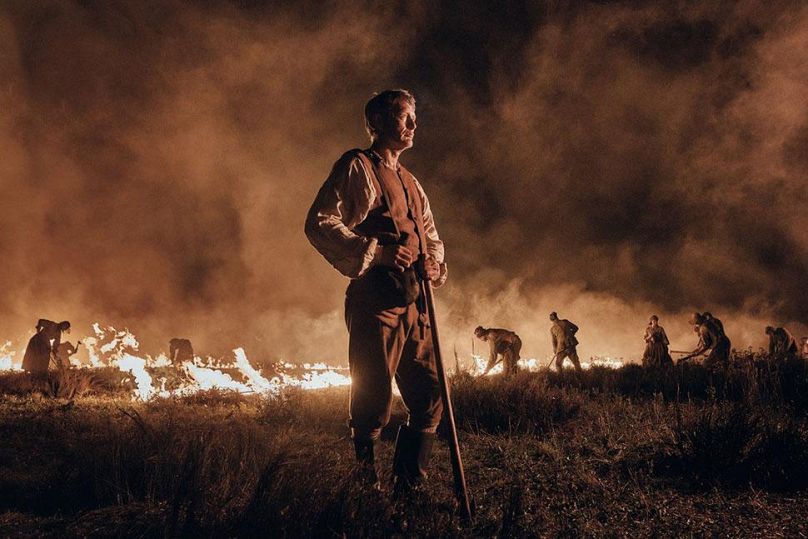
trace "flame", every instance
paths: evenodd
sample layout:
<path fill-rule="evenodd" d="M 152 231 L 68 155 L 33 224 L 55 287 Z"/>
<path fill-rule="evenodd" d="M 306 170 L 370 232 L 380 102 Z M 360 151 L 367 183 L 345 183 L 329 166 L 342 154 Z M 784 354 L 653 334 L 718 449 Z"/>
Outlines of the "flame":
<path fill-rule="evenodd" d="M 159 353 L 158 356 L 149 362 L 149 366 L 153 368 L 168 367 L 174 366 L 172 362 L 165 353 Z"/>
<path fill-rule="evenodd" d="M 137 388 L 135 392 L 136 397 L 144 401 L 149 400 L 154 394 L 154 389 L 152 385 L 152 378 L 149 373 L 145 370 L 146 360 L 142 358 L 134 356 L 130 354 L 124 353 L 121 357 L 115 360 L 113 364 L 122 371 L 131 373 L 134 377 Z"/>
<path fill-rule="evenodd" d="M 582 369 L 588 369 L 594 367 L 604 367 L 614 369 L 622 368 L 625 364 L 622 358 L 614 358 L 607 356 L 596 356 L 591 358 L 589 362 L 581 362 Z"/>
<path fill-rule="evenodd" d="M 521 358 L 517 363 L 518 367 L 522 370 L 530 372 L 537 372 L 551 367 L 551 362 L 552 356 L 547 356 L 543 361 L 533 358 Z M 581 362 L 581 367 L 585 370 L 598 366 L 617 369 L 621 367 L 625 364 L 619 359 L 598 356 L 590 359 L 589 363 L 585 361 Z M 472 354 L 473 366 L 471 373 L 474 376 L 482 376 L 485 372 L 488 363 L 488 359 L 476 354 Z M 501 362 L 496 365 L 485 375 L 490 376 L 502 373 L 504 368 L 503 363 Z"/>
<path fill-rule="evenodd" d="M 321 372 L 315 372 L 307 373 L 298 385 L 304 389 L 318 389 L 330 387 L 350 385 L 351 378 L 330 368 Z"/>
<path fill-rule="evenodd" d="M 340 371 L 348 371 L 344 368 L 337 368 L 326 365 L 322 363 L 310 364 L 307 363 L 302 365 L 303 372 L 301 377 L 296 377 L 283 372 L 286 370 L 302 368 L 289 363 L 281 362 L 278 366 L 279 376 L 272 380 L 279 384 L 285 386 L 299 387 L 303 389 L 320 389 L 329 387 L 350 385 L 351 381 L 349 376 Z"/>
<path fill-rule="evenodd" d="M 139 354 L 139 340 L 127 329 L 119 330 L 114 327 L 93 323 L 93 335 L 81 339 L 84 346 L 79 353 L 70 358 L 71 366 L 86 369 L 113 367 L 131 376 L 136 387 L 133 391 L 132 399 L 145 401 L 157 398 L 187 395 L 200 391 L 215 389 L 248 394 L 277 394 L 285 388 L 293 387 L 309 390 L 350 385 L 351 381 L 347 368 L 330 366 L 322 363 L 296 365 L 282 360 L 272 366 L 273 375 L 269 377 L 251 363 L 243 347 L 234 349 L 232 358 L 194 357 L 192 361 L 176 364 L 163 352 L 154 357 Z M 18 354 L 11 349 L 13 344 L 9 341 L 0 346 L 0 371 L 21 370 L 21 364 L 14 361 Z M 551 360 L 549 356 L 541 361 L 535 358 L 521 358 L 518 363 L 519 369 L 536 373 L 545 368 Z M 582 363 L 582 368 L 587 369 L 596 366 L 619 368 L 624 364 L 621 360 L 608 357 L 596 357 Z M 473 366 L 472 375 L 481 377 L 487 364 L 487 358 L 472 354 Z M 163 369 L 173 370 L 177 375 L 173 379 L 173 389 L 166 389 L 169 381 Z M 504 370 L 501 362 L 486 375 L 496 375 Z M 78 358 L 86 354 L 86 361 Z"/>
<path fill-rule="evenodd" d="M 196 384 L 191 386 L 186 386 L 177 391 L 181 394 L 186 394 L 201 390 L 219 389 L 224 390 L 232 390 L 241 393 L 253 393 L 254 391 L 249 385 L 235 381 L 231 376 L 218 370 L 208 368 L 195 365 L 191 362 L 187 360 L 183 365 Z"/>
<path fill-rule="evenodd" d="M 10 349 L 12 345 L 11 341 L 6 341 L 0 348 L 0 372 L 5 371 L 17 371 L 22 370 L 21 363 L 14 362 L 14 357 L 17 353 Z"/>
<path fill-rule="evenodd" d="M 233 350 L 236 360 L 236 364 L 239 370 L 249 382 L 254 387 L 264 391 L 272 391 L 277 389 L 273 383 L 262 376 L 259 370 L 257 370 L 250 364 L 245 352 L 242 348 L 237 348 Z"/>
<path fill-rule="evenodd" d="M 213 389 L 256 394 L 276 394 L 288 387 L 297 387 L 307 390 L 349 385 L 352 381 L 347 374 L 348 368 L 334 367 L 321 363 L 297 365 L 282 361 L 272 366 L 275 375 L 268 378 L 252 364 L 243 348 L 234 348 L 232 358 L 194 357 L 193 361 L 176 364 L 163 351 L 155 357 L 139 354 L 139 340 L 127 329 L 120 330 L 113 327 L 94 323 L 92 327 L 93 335 L 81 339 L 83 350 L 70 358 L 71 367 L 89 369 L 113 367 L 131 376 L 135 387 L 131 399 L 145 401 L 152 399 L 192 394 L 196 392 Z M 12 345 L 10 341 L 0 346 L 0 371 L 21 370 L 20 364 L 14 362 L 16 352 L 11 349 Z M 176 374 L 173 390 L 166 389 L 169 381 L 163 369 L 173 369 Z M 180 380 L 178 388 L 176 379 Z"/>
<path fill-rule="evenodd" d="M 543 367 L 537 358 L 519 358 L 521 359 L 516 363 L 520 370 L 524 370 L 530 372 L 537 372 Z M 472 354 L 473 366 L 471 373 L 474 376 L 482 376 L 488 364 L 488 359 L 476 354 Z M 492 368 L 489 372 L 484 375 L 491 376 L 502 373 L 504 368 L 503 362 L 500 362 Z"/>

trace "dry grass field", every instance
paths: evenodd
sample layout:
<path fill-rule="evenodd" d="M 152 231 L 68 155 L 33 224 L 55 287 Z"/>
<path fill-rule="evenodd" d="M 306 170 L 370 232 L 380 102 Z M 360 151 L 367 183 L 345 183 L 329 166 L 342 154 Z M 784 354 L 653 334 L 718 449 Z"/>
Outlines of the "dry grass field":
<path fill-rule="evenodd" d="M 434 453 L 427 492 L 392 502 L 390 469 L 396 424 L 404 419 L 400 403 L 382 444 L 383 491 L 363 488 L 353 481 L 353 451 L 345 421 L 348 394 L 346 387 L 314 391 L 291 390 L 272 397 L 209 391 L 182 398 L 131 402 L 131 388 L 115 370 L 69 371 L 37 388 L 21 373 L 0 376 L 0 535 L 4 537 L 363 537 L 368 536 L 497 537 L 805 537 L 808 530 L 808 369 L 802 360 L 773 365 L 763 357 L 745 356 L 725 375 L 712 375 L 697 365 L 656 372 L 632 365 L 617 369 L 594 368 L 581 374 L 523 373 L 513 378 L 454 376 L 452 386 L 466 471 L 476 510 L 474 522 L 463 525 L 454 502 L 447 446 L 441 442 Z"/>

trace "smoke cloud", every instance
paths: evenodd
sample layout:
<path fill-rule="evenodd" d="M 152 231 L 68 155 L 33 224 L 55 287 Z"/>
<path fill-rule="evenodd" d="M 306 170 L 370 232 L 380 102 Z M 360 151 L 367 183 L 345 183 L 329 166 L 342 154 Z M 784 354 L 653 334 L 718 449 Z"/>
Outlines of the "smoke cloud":
<path fill-rule="evenodd" d="M 0 337 L 14 339 L 29 333 L 38 318 L 69 319 L 80 337 L 94 320 L 132 329 L 148 352 L 164 349 L 171 336 L 190 337 L 198 351 L 215 355 L 243 345 L 253 359 L 344 362 L 347 339 L 341 313 L 345 282 L 308 244 L 301 228 L 307 208 L 334 161 L 348 148 L 366 146 L 360 111 L 372 92 L 388 87 L 409 87 L 419 100 L 417 146 L 401 159 L 426 186 L 446 248 L 451 280 L 439 294 L 445 348 L 468 356 L 472 328 L 479 324 L 517 329 L 525 342 L 524 354 L 543 358 L 549 354 L 548 313 L 553 310 L 581 325 L 581 354 L 639 357 L 647 316 L 658 313 L 677 347 L 695 345 L 685 319 L 691 310 L 709 310 L 723 318 L 734 346 L 762 345 L 765 324 L 787 325 L 799 333 L 807 330 L 808 196 L 803 184 L 808 170 L 808 58 L 808 10 L 799 2 L 773 2 L 763 11 L 754 2 L 684 3 L 623 3 L 507 2 L 496 5 L 328 2 L 74 3 L 10 2 L 0 8 L 0 282 Z"/>

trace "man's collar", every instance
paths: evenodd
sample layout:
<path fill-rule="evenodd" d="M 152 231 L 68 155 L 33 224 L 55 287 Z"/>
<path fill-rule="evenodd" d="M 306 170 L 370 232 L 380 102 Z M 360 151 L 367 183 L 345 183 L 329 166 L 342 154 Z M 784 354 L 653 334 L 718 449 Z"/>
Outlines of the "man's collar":
<path fill-rule="evenodd" d="M 380 162 L 381 165 L 388 169 L 392 170 L 401 171 L 401 165 L 398 161 L 395 168 L 389 166 L 383 157 L 377 153 L 374 149 L 368 147 L 367 153 L 376 160 Z"/>

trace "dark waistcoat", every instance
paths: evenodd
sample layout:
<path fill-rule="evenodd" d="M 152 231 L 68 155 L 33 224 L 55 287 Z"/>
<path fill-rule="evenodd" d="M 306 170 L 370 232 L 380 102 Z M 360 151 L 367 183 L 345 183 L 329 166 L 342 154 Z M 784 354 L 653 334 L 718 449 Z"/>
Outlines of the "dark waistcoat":
<path fill-rule="evenodd" d="M 407 238 L 402 241 L 416 256 L 423 252 L 418 231 L 422 226 L 422 207 L 413 176 L 401 165 L 398 171 L 388 168 L 382 164 L 380 159 L 374 155 L 361 152 L 360 157 L 367 168 L 380 202 L 371 209 L 364 221 L 355 227 L 354 232 L 364 236 L 378 238 L 380 245 L 398 244 L 400 237 Z"/>

